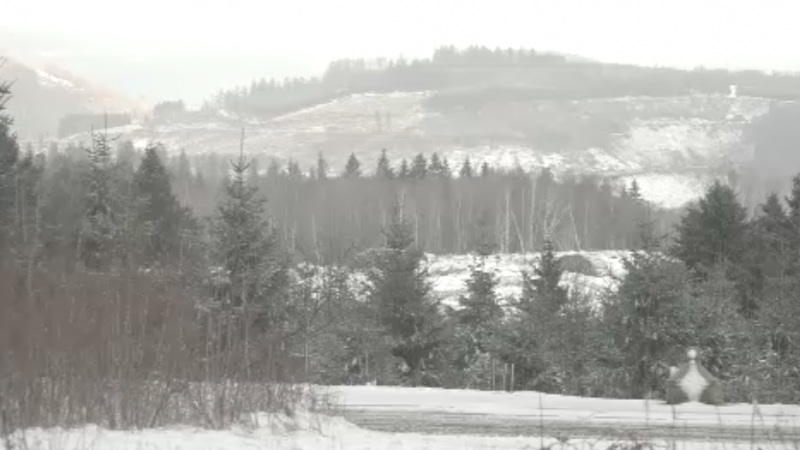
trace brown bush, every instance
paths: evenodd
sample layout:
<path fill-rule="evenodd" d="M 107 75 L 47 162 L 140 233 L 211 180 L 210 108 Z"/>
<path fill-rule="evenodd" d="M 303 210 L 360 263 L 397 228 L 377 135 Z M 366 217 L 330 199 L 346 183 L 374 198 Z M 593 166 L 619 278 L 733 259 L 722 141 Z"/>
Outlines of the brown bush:
<path fill-rule="evenodd" d="M 288 355 L 282 351 L 279 334 L 252 339 L 248 349 L 237 339 L 242 321 L 240 315 L 202 314 L 181 290 L 178 277 L 171 273 L 61 273 L 40 269 L 29 271 L 7 265 L 0 268 L 0 414 L 3 432 L 34 426 L 69 426 L 90 423 L 116 428 L 157 426 L 172 423 L 188 423 L 211 427 L 227 426 L 249 412 L 284 410 L 296 404 L 304 394 L 298 387 L 282 383 L 295 380 L 286 370 Z M 224 347 L 219 344 L 226 335 L 228 339 Z"/>

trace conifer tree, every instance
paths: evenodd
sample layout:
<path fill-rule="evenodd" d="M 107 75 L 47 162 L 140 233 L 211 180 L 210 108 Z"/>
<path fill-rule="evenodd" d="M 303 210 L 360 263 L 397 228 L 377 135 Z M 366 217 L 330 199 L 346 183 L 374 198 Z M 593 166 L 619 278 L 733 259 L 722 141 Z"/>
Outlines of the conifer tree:
<path fill-rule="evenodd" d="M 392 354 L 403 361 L 406 369 L 403 374 L 406 380 L 415 386 L 431 382 L 426 369 L 433 351 L 440 345 L 441 321 L 438 302 L 431 294 L 431 288 L 424 262 L 424 254 L 413 246 L 414 239 L 411 226 L 404 214 L 401 202 L 396 200 L 393 206 L 393 214 L 386 230 L 386 250 L 379 257 L 372 272 L 368 276 L 370 301 L 376 308 L 379 322 L 384 329 L 387 337 L 391 340 Z"/>
<path fill-rule="evenodd" d="M 15 169 L 19 156 L 19 146 L 16 137 L 12 132 L 13 120 L 5 112 L 5 104 L 10 97 L 10 90 L 8 84 L 0 82 L 0 250 L 3 249 L 13 217 L 15 190 L 14 185 Z M 0 60 L 0 68 L 4 64 Z"/>
<path fill-rule="evenodd" d="M 400 167 L 397 174 L 397 178 L 400 179 L 407 179 L 411 177 L 410 173 L 411 173 L 407 159 L 403 158 L 401 162 Z"/>
<path fill-rule="evenodd" d="M 523 306 L 535 315 L 553 315 L 559 312 L 567 302 L 568 298 L 567 289 L 559 285 L 563 272 L 560 263 L 556 256 L 552 240 L 546 237 L 542 252 L 538 261 L 531 272 L 523 272 L 523 291 L 521 301 Z"/>
<path fill-rule="evenodd" d="M 113 189 L 114 175 L 114 167 L 111 155 L 110 138 L 104 133 L 93 133 L 93 145 L 86 150 L 89 162 L 89 170 L 86 181 L 86 189 L 87 195 L 81 234 L 81 259 L 85 267 L 94 271 L 108 270 L 116 255 L 119 226 L 119 209 L 118 200 Z"/>
<path fill-rule="evenodd" d="M 449 163 L 446 158 L 441 158 L 438 153 L 434 152 L 430 159 L 429 165 L 428 172 L 431 176 L 440 179 L 447 179 L 451 178 L 452 174 L 449 165 Z"/>
<path fill-rule="evenodd" d="M 387 150 L 383 149 L 377 163 L 375 174 L 376 177 L 386 179 L 390 179 L 394 178 L 394 174 L 387 154 Z"/>
<path fill-rule="evenodd" d="M 767 198 L 766 202 L 760 206 L 760 210 L 748 230 L 746 244 L 749 250 L 746 254 L 746 259 L 757 280 L 758 285 L 763 288 L 762 284 L 768 279 L 780 279 L 791 272 L 793 237 L 791 222 L 776 193 L 772 193 Z"/>
<path fill-rule="evenodd" d="M 211 230 L 213 241 L 213 263 L 222 270 L 226 282 L 216 293 L 216 299 L 223 309 L 237 311 L 244 321 L 246 343 L 250 342 L 250 328 L 253 324 L 260 330 L 278 332 L 285 323 L 285 309 L 288 293 L 288 261 L 280 248 L 277 231 L 266 217 L 266 199 L 260 196 L 257 189 L 246 182 L 247 162 L 242 153 L 236 162 L 232 163 L 233 173 L 226 183 L 224 189 L 224 198 L 218 206 Z"/>
<path fill-rule="evenodd" d="M 138 263 L 146 267 L 158 262 L 163 264 L 171 260 L 176 260 L 178 247 L 180 243 L 180 218 L 182 213 L 189 214 L 183 211 L 174 195 L 167 170 L 154 146 L 148 146 L 133 178 L 134 224 L 139 244 L 136 248 L 139 258 Z"/>
<path fill-rule="evenodd" d="M 361 164 L 357 157 L 356 157 L 355 153 L 351 153 L 347 160 L 345 167 L 344 174 L 343 174 L 345 178 L 357 178 L 361 177 Z"/>
<path fill-rule="evenodd" d="M 630 378 L 632 397 L 639 398 L 658 387 L 656 374 L 658 362 L 665 360 L 673 347 L 690 344 L 679 339 L 683 325 L 680 309 L 686 292 L 684 288 L 687 284 L 683 267 L 670 260 L 661 250 L 662 240 L 655 235 L 652 223 L 642 221 L 639 225 L 641 247 L 624 259 L 625 275 L 621 280 L 616 294 L 609 297 L 603 307 L 604 323 L 618 345 L 623 367 Z"/>
<path fill-rule="evenodd" d="M 15 199 L 15 211 L 13 215 L 16 222 L 13 228 L 14 234 L 14 244 L 18 246 L 22 252 L 22 257 L 32 264 L 38 252 L 41 234 L 41 203 L 43 187 L 44 155 L 34 156 L 32 148 L 28 148 L 23 157 L 16 166 Z"/>
<path fill-rule="evenodd" d="M 326 180 L 328 177 L 328 173 L 329 167 L 327 162 L 322 152 L 319 152 L 317 160 L 316 171 L 316 179 L 320 181 Z"/>
<path fill-rule="evenodd" d="M 293 159 L 290 159 L 287 164 L 286 171 L 288 179 L 297 182 L 302 181 L 305 177 L 301 167 L 298 161 Z"/>
<path fill-rule="evenodd" d="M 495 273 L 487 267 L 488 258 L 497 249 L 491 235 L 489 216 L 486 212 L 481 215 L 476 225 L 477 232 L 475 259 L 470 272 L 470 277 L 467 282 L 467 294 L 460 297 L 459 302 L 461 306 L 459 313 L 459 323 L 466 327 L 473 343 L 475 352 L 480 353 L 489 351 L 494 343 L 494 334 L 503 314 L 497 295 L 495 291 L 499 281 Z"/>
<path fill-rule="evenodd" d="M 740 263 L 744 254 L 743 242 L 747 228 L 747 211 L 740 203 L 735 193 L 731 188 L 716 181 L 696 204 L 689 207 L 677 227 L 676 243 L 672 250 L 674 255 L 686 264 L 690 270 L 707 270 L 717 264 L 728 263 L 735 265 Z"/>
<path fill-rule="evenodd" d="M 271 158 L 268 166 L 266 175 L 268 179 L 275 180 L 279 178 L 282 174 L 281 166 L 279 162 L 275 158 Z"/>
<path fill-rule="evenodd" d="M 420 180 L 427 178 L 428 172 L 428 163 L 423 153 L 418 153 L 414 158 L 412 162 L 411 167 L 409 174 L 409 177 Z"/>
<path fill-rule="evenodd" d="M 642 201 L 642 197 L 639 185 L 637 180 L 634 178 L 631 183 L 630 189 L 628 193 L 630 197 L 631 198 L 636 201 Z"/>
<path fill-rule="evenodd" d="M 464 161 L 459 171 L 459 178 L 466 179 L 472 178 L 473 172 L 472 166 L 469 158 L 467 157 Z"/>
<path fill-rule="evenodd" d="M 489 166 L 488 162 L 484 161 L 481 165 L 480 174 L 481 177 L 485 178 L 491 175 L 492 171 L 490 166 Z"/>

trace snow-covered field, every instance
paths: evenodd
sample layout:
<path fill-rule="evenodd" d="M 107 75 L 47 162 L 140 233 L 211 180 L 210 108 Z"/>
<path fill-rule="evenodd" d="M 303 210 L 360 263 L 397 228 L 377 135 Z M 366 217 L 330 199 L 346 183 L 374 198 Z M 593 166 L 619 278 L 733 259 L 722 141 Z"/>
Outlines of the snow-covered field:
<path fill-rule="evenodd" d="M 232 449 L 321 450 L 457 449 L 461 450 L 562 448 L 589 449 L 634 448 L 635 442 L 645 442 L 653 448 L 718 449 L 774 449 L 797 448 L 800 406 L 761 405 L 756 416 L 752 405 L 731 405 L 717 408 L 698 404 L 685 404 L 673 408 L 653 402 L 592 399 L 537 394 L 359 386 L 330 388 L 338 398 L 343 414 L 328 415 L 299 412 L 292 417 L 257 415 L 247 418 L 243 425 L 224 430 L 206 430 L 188 427 L 177 427 L 131 431 L 111 431 L 92 426 L 75 429 L 33 429 L 15 435 L 0 445 L 0 449 L 85 450 L 93 449 L 126 450 L 202 450 Z M 383 432 L 364 429 L 347 420 L 347 411 L 353 409 L 367 410 L 379 415 L 383 412 L 399 412 L 388 426 L 402 427 L 404 419 L 420 427 L 400 432 Z M 425 429 L 425 421 L 442 412 L 460 414 L 462 421 L 475 427 L 469 433 L 449 434 L 433 434 Z M 490 429 L 480 433 L 480 426 L 495 423 L 499 431 L 503 422 L 527 420 L 524 432 L 504 435 Z M 657 438 L 631 434 L 614 435 L 614 429 L 631 429 L 634 424 L 666 430 L 667 434 Z M 565 427 L 552 427 L 555 423 L 572 424 L 577 435 L 570 435 Z M 590 425 L 595 425 L 593 436 L 585 435 Z M 717 437 L 701 433 L 714 430 Z M 699 430 L 701 434 L 691 433 L 692 429 Z"/>
<path fill-rule="evenodd" d="M 579 273 L 571 270 L 569 265 L 564 266 L 565 272 L 562 278 L 562 285 L 593 297 L 597 296 L 613 285 L 615 277 L 625 275 L 621 259 L 627 252 L 617 251 L 589 251 L 585 252 L 558 252 L 557 257 L 578 256 L 591 263 L 593 274 Z M 470 269 L 475 257 L 471 255 L 447 255 L 441 256 L 429 255 L 429 274 L 433 282 L 433 291 L 446 305 L 457 306 L 459 296 L 466 293 L 466 282 L 470 276 Z M 538 256 L 537 252 L 528 254 L 499 254 L 491 256 L 487 261 L 487 268 L 497 274 L 498 284 L 496 291 L 501 302 L 510 297 L 518 297 L 522 291 L 522 270 L 528 270 Z"/>
<path fill-rule="evenodd" d="M 752 120 L 768 111 L 771 100 L 744 97 L 732 98 L 721 95 L 699 95 L 664 98 L 641 97 L 579 101 L 563 111 L 556 106 L 532 105 L 534 117 L 582 112 L 575 120 L 597 117 L 622 124 L 624 131 L 609 135 L 609 145 L 547 150 L 500 141 L 492 144 L 462 143 L 460 132 L 469 133 L 458 120 L 428 109 L 425 102 L 433 93 L 427 92 L 377 94 L 355 94 L 268 120 L 247 119 L 220 112 L 216 117 L 176 123 L 141 125 L 131 128 L 110 131 L 133 139 L 141 144 L 149 139 L 160 141 L 170 149 L 185 149 L 191 153 L 230 153 L 239 151 L 241 129 L 246 128 L 245 145 L 250 154 L 286 160 L 292 158 L 305 167 L 315 164 L 318 152 L 323 149 L 333 171 L 343 168 L 348 154 L 355 152 L 365 167 L 373 167 L 383 147 L 388 149 L 393 158 L 412 158 L 416 153 L 436 151 L 448 157 L 451 167 L 458 167 L 467 156 L 475 164 L 486 162 L 496 166 L 512 168 L 518 165 L 527 169 L 549 167 L 558 174 L 568 172 L 597 174 L 615 177 L 638 177 L 645 198 L 669 207 L 679 206 L 697 197 L 709 180 L 695 174 L 700 170 L 717 167 L 725 161 L 734 162 L 749 158 L 749 150 L 741 144 L 743 130 Z M 67 140 L 85 140 L 88 136 L 78 135 Z M 382 117 L 380 127 L 376 118 L 378 114 Z"/>

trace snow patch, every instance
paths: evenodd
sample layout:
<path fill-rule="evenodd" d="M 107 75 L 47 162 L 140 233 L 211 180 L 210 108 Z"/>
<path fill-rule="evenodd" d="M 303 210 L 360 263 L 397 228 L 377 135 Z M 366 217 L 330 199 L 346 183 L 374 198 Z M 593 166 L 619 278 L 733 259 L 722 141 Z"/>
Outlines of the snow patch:
<path fill-rule="evenodd" d="M 620 177 L 618 183 L 630 188 L 634 178 L 638 184 L 643 199 L 665 208 L 679 208 L 698 199 L 712 182 L 712 177 L 707 176 L 672 174 L 646 173 Z"/>
<path fill-rule="evenodd" d="M 624 275 L 622 259 L 628 252 L 619 251 L 595 251 L 591 252 L 559 252 L 556 256 L 579 255 L 589 260 L 597 276 L 565 271 L 560 284 L 572 291 L 586 295 L 593 300 L 598 300 L 606 289 L 613 288 L 616 278 Z M 445 305 L 459 308 L 458 298 L 468 292 L 466 283 L 470 276 L 471 266 L 475 260 L 474 255 L 448 255 L 442 256 L 428 255 L 429 273 L 432 280 L 433 294 L 442 300 Z M 506 305 L 508 299 L 520 296 L 522 292 L 522 270 L 529 269 L 539 255 L 537 252 L 528 254 L 500 254 L 491 256 L 487 260 L 486 268 L 494 273 L 499 281 L 496 290 L 499 299 Z"/>
<path fill-rule="evenodd" d="M 62 88 L 72 90 L 78 90 L 78 87 L 72 82 L 56 76 L 37 68 L 36 73 L 39 82 L 42 86 L 54 88 Z"/>

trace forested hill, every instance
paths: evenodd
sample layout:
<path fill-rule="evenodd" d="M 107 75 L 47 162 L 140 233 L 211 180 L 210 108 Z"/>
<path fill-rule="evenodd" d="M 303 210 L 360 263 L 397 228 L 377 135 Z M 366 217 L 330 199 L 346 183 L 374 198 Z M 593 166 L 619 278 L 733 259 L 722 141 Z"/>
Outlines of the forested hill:
<path fill-rule="evenodd" d="M 800 78 L 795 75 L 696 69 L 691 71 L 600 63 L 530 50 L 492 50 L 478 46 L 464 49 L 439 47 L 430 58 L 417 60 L 390 59 L 334 61 L 318 79 L 256 80 L 249 86 L 220 92 L 199 111 L 187 111 L 176 98 L 156 106 L 151 119 L 112 130 L 142 148 L 149 139 L 163 143 L 169 151 L 184 149 L 191 154 L 238 154 L 244 127 L 246 152 L 266 165 L 272 158 L 282 163 L 297 162 L 304 171 L 314 166 L 321 151 L 333 169 L 343 169 L 351 152 L 363 163 L 374 168 L 382 149 L 388 149 L 397 161 L 437 152 L 457 168 L 468 158 L 476 165 L 486 162 L 497 168 L 537 170 L 548 166 L 557 177 L 567 173 L 601 176 L 627 186 L 636 177 L 644 198 L 667 207 L 679 207 L 694 199 L 712 182 L 754 159 L 753 143 L 746 139 L 752 124 L 778 104 L 791 104 L 800 93 Z M 66 140 L 89 142 L 88 131 L 70 137 Z M 729 95 L 731 85 L 736 85 L 736 95 Z"/>
<path fill-rule="evenodd" d="M 344 59 L 331 62 L 323 75 L 317 78 L 300 78 L 280 80 L 256 80 L 249 86 L 220 91 L 212 104 L 232 112 L 265 116 L 280 114 L 325 102 L 342 95 L 372 92 L 404 92 L 437 91 L 428 103 L 439 108 L 474 108 L 490 103 L 531 100 L 579 100 L 637 96 L 663 97 L 696 94 L 729 94 L 729 85 L 737 85 L 738 95 L 783 100 L 800 99 L 800 77 L 794 74 L 768 74 L 756 71 L 737 71 L 706 69 L 687 70 L 604 63 L 550 53 L 538 53 L 532 49 L 494 49 L 476 46 L 463 49 L 448 46 L 437 48 L 429 59 Z"/>

